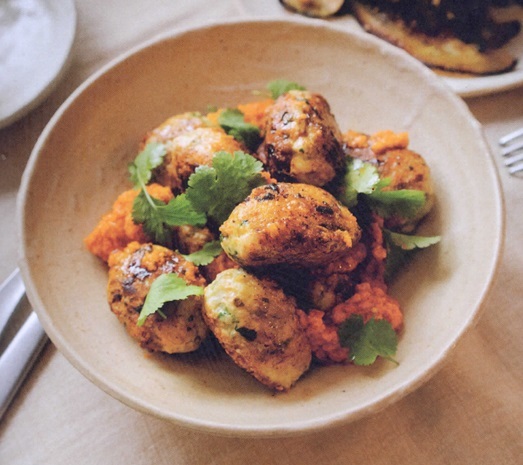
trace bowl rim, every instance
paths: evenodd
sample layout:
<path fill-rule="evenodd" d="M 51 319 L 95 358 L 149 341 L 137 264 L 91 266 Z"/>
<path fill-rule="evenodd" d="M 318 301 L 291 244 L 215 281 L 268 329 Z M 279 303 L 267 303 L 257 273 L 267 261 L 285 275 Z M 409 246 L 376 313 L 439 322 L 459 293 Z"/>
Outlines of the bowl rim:
<path fill-rule="evenodd" d="M 198 25 L 172 29 L 142 42 L 115 57 L 85 79 L 58 108 L 45 127 L 34 146 L 23 174 L 17 198 L 18 260 L 28 297 L 44 328 L 57 348 L 75 368 L 94 384 L 117 400 L 141 412 L 158 417 L 191 429 L 223 436 L 244 437 L 279 437 L 310 433 L 345 424 L 377 412 L 397 401 L 423 384 L 440 369 L 450 353 L 470 328 L 474 326 L 480 316 L 483 305 L 494 284 L 504 247 L 505 229 L 505 203 L 498 170 L 481 126 L 463 100 L 455 94 L 438 76 L 405 52 L 367 33 L 344 30 L 339 26 L 316 19 L 304 18 L 284 19 L 267 17 L 263 18 L 236 18 L 218 21 L 211 21 Z M 335 415 L 317 417 L 299 423 L 291 422 L 275 426 L 232 426 L 214 421 L 190 418 L 183 415 L 164 412 L 124 391 L 119 385 L 92 372 L 89 366 L 71 348 L 62 334 L 54 328 L 51 317 L 47 313 L 31 275 L 31 268 L 25 254 L 27 232 L 24 227 L 26 205 L 34 168 L 40 152 L 56 124 L 77 99 L 82 94 L 101 77 L 108 73 L 130 57 L 162 42 L 174 40 L 188 34 L 219 27 L 238 26 L 252 23 L 293 24 L 298 26 L 319 28 L 337 32 L 371 44 L 408 62 L 422 73 L 427 82 L 440 88 L 467 117 L 485 150 L 490 168 L 494 175 L 495 187 L 497 191 L 496 207 L 498 228 L 488 278 L 482 291 L 475 299 L 475 309 L 462 324 L 456 338 L 434 355 L 432 364 L 405 379 L 405 381 L 384 392 L 375 400 L 351 409 L 347 409 Z"/>

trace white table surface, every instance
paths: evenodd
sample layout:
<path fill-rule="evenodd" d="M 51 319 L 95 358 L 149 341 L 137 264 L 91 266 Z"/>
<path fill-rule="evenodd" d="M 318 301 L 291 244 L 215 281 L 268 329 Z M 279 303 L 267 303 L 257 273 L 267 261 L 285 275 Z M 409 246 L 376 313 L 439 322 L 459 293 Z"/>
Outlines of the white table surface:
<path fill-rule="evenodd" d="M 183 428 L 137 412 L 110 397 L 85 379 L 49 342 L 0 425 L 0 464 L 155 464 L 341 464 L 354 463 L 377 464 L 470 464 L 515 465 L 523 462 L 523 180 L 509 175 L 502 166 L 496 141 L 504 133 L 523 125 L 523 87 L 513 91 L 467 100 L 470 109 L 483 126 L 498 166 L 507 208 L 505 249 L 497 280 L 484 306 L 478 324 L 466 334 L 441 370 L 419 389 L 377 414 L 336 429 L 301 437 L 256 440 L 218 437 Z M 71 66 L 57 88 L 44 103 L 21 120 L 0 131 L 0 282 L 17 266 L 16 198 L 22 173 L 36 139 L 56 109 L 81 82 L 110 59 L 149 38 L 179 26 L 196 25 L 200 22 L 261 11 L 263 1 L 241 0 L 77 0 L 78 25 Z M 286 16 L 275 0 L 265 0 L 268 13 Z M 255 2 L 255 9 L 244 7 L 248 1 Z M 481 190 L 481 179 L 477 179 L 477 188 Z"/>

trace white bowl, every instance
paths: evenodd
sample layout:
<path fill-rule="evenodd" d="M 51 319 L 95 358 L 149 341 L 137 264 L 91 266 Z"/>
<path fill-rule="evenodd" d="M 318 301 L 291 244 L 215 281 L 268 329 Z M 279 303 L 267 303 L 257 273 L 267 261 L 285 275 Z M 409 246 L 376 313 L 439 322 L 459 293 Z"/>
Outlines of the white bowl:
<path fill-rule="evenodd" d="M 60 108 L 38 140 L 24 174 L 19 200 L 19 225 L 21 233 L 21 267 L 31 302 L 53 343 L 82 374 L 111 395 L 136 409 L 203 431 L 236 436 L 275 436 L 308 432 L 354 420 L 389 405 L 427 380 L 475 319 L 495 273 L 502 245 L 503 229 L 503 206 L 496 171 L 478 123 L 474 120 L 464 103 L 426 68 L 401 51 L 363 33 L 348 33 L 314 20 L 259 20 L 212 24 L 198 29 L 179 31 L 131 51 L 88 79 Z M 405 325 L 397 356 L 399 367 L 383 361 L 370 368 L 339 366 L 316 368 L 304 376 L 290 392 L 275 395 L 218 353 L 166 357 L 148 357 L 128 335 L 109 310 L 106 298 L 107 269 L 84 248 L 82 241 L 120 192 L 128 188 L 127 163 L 135 157 L 141 135 L 173 114 L 193 110 L 205 111 L 208 105 L 228 106 L 258 98 L 251 93 L 277 77 L 292 80 L 326 96 L 341 127 L 370 132 L 385 128 L 410 132 L 411 148 L 423 154 L 432 169 L 437 198 L 436 207 L 424 227 L 425 233 L 442 235 L 442 243 L 421 253 L 391 289 L 405 310 Z"/>

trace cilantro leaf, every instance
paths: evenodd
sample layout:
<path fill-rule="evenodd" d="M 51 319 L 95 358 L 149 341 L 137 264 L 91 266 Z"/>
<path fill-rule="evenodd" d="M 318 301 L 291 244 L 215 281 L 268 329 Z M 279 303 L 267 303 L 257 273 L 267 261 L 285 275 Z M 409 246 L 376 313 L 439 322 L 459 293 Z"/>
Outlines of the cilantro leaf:
<path fill-rule="evenodd" d="M 375 213 L 384 218 L 388 218 L 392 216 L 398 216 L 404 218 L 414 218 L 424 206 L 426 201 L 426 195 L 422 190 L 407 189 L 393 190 L 387 191 L 383 189 L 391 183 L 391 178 L 380 178 L 376 166 L 370 163 L 357 159 L 350 159 L 347 163 L 347 169 L 344 180 L 344 190 L 339 200 L 349 208 L 353 207 L 358 203 L 358 194 L 363 194 L 364 198 L 368 205 Z"/>
<path fill-rule="evenodd" d="M 392 242 L 394 244 L 404 250 L 412 250 L 418 248 L 425 248 L 440 242 L 442 236 L 421 236 L 402 234 L 387 230 L 386 229 L 386 233 Z"/>
<path fill-rule="evenodd" d="M 205 244 L 202 249 L 187 255 L 183 255 L 184 258 L 198 266 L 202 266 L 210 264 L 222 251 L 222 249 L 220 241 L 212 241 Z"/>
<path fill-rule="evenodd" d="M 380 180 L 377 169 L 374 165 L 362 161 L 358 159 L 350 159 L 347 164 L 347 170 L 345 176 L 345 188 L 341 200 L 349 209 L 357 204 L 357 198 L 358 194 L 371 194 L 378 184 Z"/>
<path fill-rule="evenodd" d="M 190 296 L 203 294 L 203 287 L 194 285 L 189 285 L 184 279 L 173 273 L 168 274 L 163 274 L 157 277 L 152 283 L 137 321 L 137 326 L 142 326 L 148 316 L 158 311 L 165 303 L 178 300 L 183 300 Z"/>
<path fill-rule="evenodd" d="M 341 346 L 349 348 L 351 360 L 357 365 L 367 366 L 373 364 L 379 355 L 382 357 L 397 364 L 397 363 L 392 357 L 396 354 L 397 348 L 397 337 L 396 333 L 389 322 L 383 319 L 378 320 L 372 319 L 365 323 L 360 315 L 353 315 L 342 323 L 338 331 Z"/>
<path fill-rule="evenodd" d="M 275 99 L 287 92 L 291 90 L 306 90 L 304 87 L 294 82 L 289 81 L 284 79 L 278 79 L 272 81 L 268 83 L 266 87 L 271 93 L 272 98 Z"/>
<path fill-rule="evenodd" d="M 392 216 L 399 216 L 405 218 L 414 218 L 423 207 L 426 201 L 426 196 L 423 191 L 411 189 L 405 189 L 386 191 L 379 188 L 368 194 L 368 199 L 371 207 L 378 215 L 384 218 L 388 218 Z"/>
<path fill-rule="evenodd" d="M 162 163 L 167 151 L 165 145 L 158 143 L 149 143 L 137 156 L 133 162 L 128 167 L 131 181 L 135 187 L 142 187 L 148 184 L 152 176 L 152 171 Z"/>
<path fill-rule="evenodd" d="M 226 220 L 235 206 L 245 199 L 254 188 L 266 183 L 265 179 L 261 174 L 263 167 L 262 163 L 250 155 L 238 150 L 232 154 L 222 151 L 214 155 L 211 167 L 207 166 L 199 166 L 189 178 L 186 194 L 187 198 L 193 206 L 195 210 L 204 213 L 219 225 Z"/>
<path fill-rule="evenodd" d="M 359 315 L 352 315 L 341 324 L 338 330 L 338 335 L 340 342 L 340 346 L 348 348 L 352 351 L 351 349 L 361 336 L 362 331 L 364 326 L 363 318 Z"/>
<path fill-rule="evenodd" d="M 160 207 L 165 206 L 164 202 L 158 199 L 152 198 L 143 188 L 134 200 L 132 212 L 133 221 L 137 224 L 141 224 L 145 233 L 157 244 L 168 245 L 172 242 L 172 230 L 164 223 Z"/>
<path fill-rule="evenodd" d="M 386 282 L 390 282 L 399 270 L 403 268 L 408 264 L 419 249 L 428 247 L 437 243 L 441 240 L 441 236 L 418 236 L 402 234 L 391 231 L 387 229 L 383 229 L 387 251 L 385 274 Z"/>
<path fill-rule="evenodd" d="M 186 224 L 199 226 L 206 224 L 206 218 L 203 213 L 195 211 L 184 195 L 177 196 L 167 204 L 161 200 L 151 197 L 145 188 L 152 176 L 152 170 L 161 164 L 167 152 L 164 144 L 149 143 L 129 166 L 130 177 L 135 186 L 142 189 L 133 202 L 132 214 L 133 220 L 136 224 L 142 224 L 143 228 L 147 235 L 151 237 L 156 244 L 169 245 L 172 241 L 172 231 L 170 227 Z"/>
<path fill-rule="evenodd" d="M 227 109 L 219 114 L 218 122 L 225 131 L 228 134 L 232 136 L 237 140 L 245 145 L 250 151 L 255 151 L 258 146 L 262 141 L 259 128 L 255 125 L 245 122 L 243 113 L 238 109 Z"/>
<path fill-rule="evenodd" d="M 204 213 L 195 211 L 191 204 L 187 199 L 184 193 L 170 200 L 168 204 L 160 200 L 150 196 L 145 189 L 142 189 L 134 201 L 132 212 L 133 221 L 137 224 L 142 224 L 144 231 L 155 243 L 165 245 L 170 245 L 172 241 L 172 227 L 184 225 L 203 226 L 206 222 L 206 217 Z"/>
<path fill-rule="evenodd" d="M 180 226 L 184 225 L 203 226 L 206 224 L 207 219 L 204 213 L 196 211 L 193 206 L 187 198 L 185 194 L 180 194 L 169 201 L 168 205 L 163 205 L 158 207 L 164 223 L 170 226 Z"/>

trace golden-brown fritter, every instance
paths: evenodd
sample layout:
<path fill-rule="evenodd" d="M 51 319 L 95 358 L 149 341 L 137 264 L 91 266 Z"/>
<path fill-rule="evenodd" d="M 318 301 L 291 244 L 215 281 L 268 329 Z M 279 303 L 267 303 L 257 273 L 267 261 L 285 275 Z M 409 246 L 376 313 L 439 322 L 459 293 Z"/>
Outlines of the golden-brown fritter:
<path fill-rule="evenodd" d="M 397 216 L 385 219 L 385 227 L 406 232 L 412 231 L 422 218 L 432 209 L 434 202 L 434 190 L 429 167 L 422 156 L 408 148 L 409 142 L 407 133 L 395 133 L 391 131 L 380 131 L 370 136 L 352 131 L 348 131 L 343 137 L 348 155 L 376 165 L 380 178 L 386 178 L 390 179 L 390 184 L 383 189 L 385 191 L 407 189 L 419 190 L 425 193 L 425 202 L 422 208 L 412 217 L 407 218 Z"/>
<path fill-rule="evenodd" d="M 124 325 L 127 331 L 142 347 L 152 351 L 159 351 L 171 354 L 195 351 L 208 334 L 201 312 L 203 296 L 191 296 L 184 300 L 166 303 L 161 310 L 166 315 L 165 319 L 157 313 L 148 316 L 142 326 L 136 325 L 139 315 L 153 281 L 162 274 L 175 273 L 189 284 L 204 286 L 206 281 L 200 275 L 196 266 L 186 260 L 180 255 L 162 246 L 132 242 L 123 250 L 113 252 L 109 258 L 109 277 L 107 293 L 111 310 Z"/>
<path fill-rule="evenodd" d="M 283 181 L 291 179 L 300 182 L 320 186 L 324 186 L 332 180 L 344 169 L 344 156 L 341 144 L 341 133 L 327 101 L 320 95 L 304 91 L 293 90 L 281 95 L 266 111 L 266 124 L 264 132 L 265 136 L 258 152 L 259 158 L 268 168 L 272 176 Z"/>
<path fill-rule="evenodd" d="M 406 232 L 412 231 L 420 220 L 432 209 L 434 202 L 434 192 L 429 168 L 422 156 L 412 150 L 404 149 L 401 150 L 392 150 L 379 157 L 378 168 L 380 175 L 384 178 L 389 178 L 392 182 L 383 190 L 413 189 L 423 191 L 426 199 L 422 208 L 418 210 L 413 217 L 405 218 L 397 216 L 385 219 L 386 228 L 398 229 Z"/>
<path fill-rule="evenodd" d="M 239 264 L 232 260 L 226 253 L 222 251 L 212 262 L 207 265 L 201 266 L 201 271 L 203 275 L 209 283 L 215 280 L 218 274 L 225 270 L 235 268 L 239 268 Z"/>
<path fill-rule="evenodd" d="M 141 144 L 142 149 L 149 143 L 160 143 L 165 144 L 183 133 L 188 132 L 200 127 L 204 127 L 207 125 L 202 115 L 196 112 L 187 112 L 170 117 L 157 127 L 145 134 Z"/>
<path fill-rule="evenodd" d="M 361 240 L 360 242 L 350 249 L 349 253 L 337 259 L 330 262 L 324 266 L 316 268 L 312 271 L 308 288 L 307 293 L 310 297 L 311 305 L 313 308 L 325 311 L 346 300 L 354 292 L 355 278 L 353 272 L 357 267 L 367 256 L 367 249 Z"/>
<path fill-rule="evenodd" d="M 222 247 L 231 258 L 243 266 L 254 266 L 284 263 L 306 266 L 315 266 L 327 263 L 345 254 L 359 239 L 361 233 L 355 217 L 328 192 L 315 186 L 304 184 L 277 183 L 262 186 L 254 189 L 246 200 L 237 206 L 220 228 L 222 236 Z"/>
<path fill-rule="evenodd" d="M 308 368 L 311 361 L 311 349 L 304 332 L 300 325 L 294 300 L 284 294 L 282 290 L 271 280 L 258 278 L 241 269 L 232 269 L 221 272 L 205 291 L 204 308 L 203 313 L 206 322 L 222 346 L 235 362 L 261 382 L 275 390 L 288 390 Z"/>
<path fill-rule="evenodd" d="M 205 165 L 210 166 L 215 153 L 222 151 L 233 153 L 242 149 L 241 144 L 232 137 L 219 128 L 201 127 L 183 133 L 170 140 L 166 145 L 167 149 L 167 153 L 161 166 L 154 171 L 154 177 L 157 182 L 163 185 L 168 186 L 176 193 L 182 192 L 186 189 L 188 179 L 198 166 Z"/>

